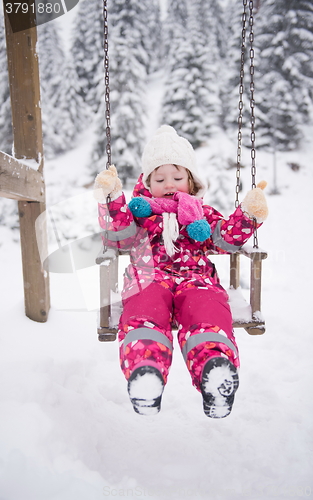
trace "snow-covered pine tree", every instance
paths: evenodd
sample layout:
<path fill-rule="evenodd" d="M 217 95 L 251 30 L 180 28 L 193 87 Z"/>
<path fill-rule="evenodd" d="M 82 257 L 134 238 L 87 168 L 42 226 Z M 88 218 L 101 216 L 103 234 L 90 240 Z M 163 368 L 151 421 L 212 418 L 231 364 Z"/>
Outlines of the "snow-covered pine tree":
<path fill-rule="evenodd" d="M 213 51 L 212 57 L 218 60 L 225 56 L 227 37 L 226 39 L 225 32 L 224 7 L 226 10 L 225 2 L 222 0 L 196 0 L 198 1 L 191 4 L 189 4 L 189 8 L 195 7 L 200 32 L 203 33 L 205 41 L 209 44 L 210 51 Z"/>
<path fill-rule="evenodd" d="M 169 57 L 172 53 L 176 51 L 184 37 L 184 32 L 186 31 L 188 18 L 187 4 L 186 0 L 168 0 L 167 11 L 167 15 L 163 22 L 163 41 L 164 51 L 165 57 Z"/>
<path fill-rule="evenodd" d="M 193 49 L 187 36 L 188 22 L 188 12 L 186 0 L 169 0 L 167 16 L 165 23 L 165 44 L 167 55 L 167 65 L 166 63 L 167 76 L 164 96 L 162 106 L 163 115 L 162 122 L 173 126 L 181 134 L 185 125 L 185 135 L 194 145 L 196 140 L 193 134 L 194 130 L 188 130 L 189 126 L 195 119 L 195 112 L 197 112 L 196 120 L 198 121 L 200 113 L 198 108 L 196 108 L 193 97 L 189 95 L 189 60 L 192 56 Z M 190 106 L 194 105 L 192 120 L 189 116 L 189 103 L 188 98 L 190 98 Z"/>
<path fill-rule="evenodd" d="M 232 136 L 238 121 L 239 108 L 238 110 L 239 94 L 240 66 L 241 60 L 242 26 L 242 19 L 243 7 L 241 3 L 229 1 L 224 10 L 224 51 L 220 69 L 220 91 L 222 110 L 222 116 L 221 123 L 224 130 L 230 130 Z M 247 93 L 245 93 L 245 110 L 247 102 Z M 247 75 L 247 67 L 245 71 Z"/>
<path fill-rule="evenodd" d="M 79 133 L 85 127 L 88 116 L 86 106 L 80 94 L 80 88 L 77 75 L 72 61 L 70 57 L 66 60 L 58 30 L 57 24 L 53 21 L 38 27 L 38 45 L 40 72 L 41 92 L 44 151 L 47 158 L 50 158 L 62 153 L 75 146 L 75 141 Z"/>
<path fill-rule="evenodd" d="M 63 76 L 64 63 L 65 59 L 64 51 L 62 45 L 61 37 L 59 36 L 57 24 L 53 21 L 51 21 L 42 25 L 38 26 L 38 50 L 40 70 L 41 85 L 45 93 L 45 97 L 49 98 L 54 95 L 59 86 Z"/>
<path fill-rule="evenodd" d="M 146 22 L 142 24 L 145 29 L 143 35 L 143 45 L 148 57 L 146 65 L 147 73 L 150 74 L 160 69 L 160 60 L 162 53 L 162 36 L 163 32 L 162 28 L 159 0 L 145 0 Z"/>
<path fill-rule="evenodd" d="M 79 78 L 81 96 L 94 112 L 98 111 L 104 91 L 103 70 L 103 35 L 104 31 L 103 10 L 103 0 L 81 0 L 78 6 L 78 10 L 75 19 L 72 34 L 72 46 L 71 50 L 74 60 L 74 65 Z"/>
<path fill-rule="evenodd" d="M 1 10 L 0 12 L 0 136 L 1 140 L 0 145 L 0 150 L 9 154 L 12 154 L 13 138 L 12 123 L 12 119 L 10 97 L 7 62 L 6 47 L 4 25 L 4 19 Z"/>
<path fill-rule="evenodd" d="M 258 119 L 260 123 L 259 132 L 262 142 L 258 141 L 260 146 L 271 147 L 279 150 L 296 148 L 302 137 L 301 126 L 309 120 L 313 91 L 313 3 L 308 0 L 264 0 L 261 4 L 257 22 L 256 43 L 258 50 L 257 58 L 258 82 L 257 102 L 259 111 Z"/>
<path fill-rule="evenodd" d="M 62 140 L 62 151 L 73 148 L 80 133 L 84 130 L 90 121 L 90 113 L 85 102 L 80 94 L 80 88 L 76 71 L 71 57 L 68 57 L 64 65 L 64 69 L 61 83 L 57 88 L 52 100 L 54 109 L 56 114 L 54 121 L 55 132 Z"/>
<path fill-rule="evenodd" d="M 209 204 L 213 206 L 222 213 L 226 214 L 230 213 L 234 204 L 234 178 L 231 171 L 227 168 L 225 160 L 220 157 L 213 157 L 208 162 L 207 174 L 209 181 Z"/>
<path fill-rule="evenodd" d="M 118 32 L 124 36 L 123 30 L 119 27 L 124 26 L 133 31 L 132 36 L 132 42 L 136 47 L 136 58 L 146 69 L 146 73 L 151 73 L 157 67 L 160 48 L 161 36 L 161 25 L 159 0 L 116 0 L 109 4 L 109 14 L 108 18 L 109 28 L 109 37 L 110 35 L 110 30 L 117 28 Z"/>
<path fill-rule="evenodd" d="M 57 125 L 58 115 L 58 111 L 55 107 L 55 97 L 63 83 L 63 77 L 65 57 L 55 21 L 51 21 L 38 27 L 38 49 L 41 93 L 42 120 L 44 151 L 47 158 L 53 157 L 64 150 L 63 143 L 63 138 L 59 135 Z"/>
<path fill-rule="evenodd" d="M 146 24 L 145 9 L 145 3 L 138 0 L 116 0 L 111 6 L 109 12 L 109 42 L 110 76 L 111 126 L 112 150 L 112 160 L 118 169 L 122 178 L 126 179 L 139 173 L 139 163 L 145 138 L 143 121 L 146 110 L 145 105 L 145 87 L 147 79 L 147 64 L 148 56 L 143 41 L 142 26 Z M 97 138 L 92 156 L 92 166 L 91 171 L 93 175 L 105 166 L 105 147 L 106 141 L 105 130 L 106 126 L 105 117 L 104 93 L 98 116 L 98 123 Z"/>
<path fill-rule="evenodd" d="M 222 61 L 225 51 L 226 43 L 224 35 L 224 30 L 223 11 L 220 4 L 220 0 L 197 0 L 197 2 L 189 3 L 189 15 L 188 32 L 190 32 L 202 62 L 202 88 L 199 86 L 199 96 L 203 111 L 203 134 L 205 138 L 213 134 L 216 129 L 221 123 L 221 102 L 220 98 L 222 82 L 220 75 Z"/>
<path fill-rule="evenodd" d="M 203 26 L 203 11 L 211 6 L 199 0 L 191 4 L 187 7 L 187 3 L 180 1 L 172 0 L 169 5 L 167 26 L 173 26 L 167 30 L 167 38 L 166 43 L 169 48 L 167 70 L 166 90 L 163 102 L 163 122 L 171 125 L 179 131 L 196 147 L 205 141 L 213 132 L 219 121 L 220 105 L 218 94 L 217 79 L 217 48 L 216 41 L 207 25 L 207 31 Z"/>

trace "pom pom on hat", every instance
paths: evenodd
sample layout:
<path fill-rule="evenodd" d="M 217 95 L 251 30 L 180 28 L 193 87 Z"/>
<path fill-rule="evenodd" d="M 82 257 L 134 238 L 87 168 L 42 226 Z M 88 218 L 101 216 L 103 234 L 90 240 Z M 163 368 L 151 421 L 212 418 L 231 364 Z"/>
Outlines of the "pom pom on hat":
<path fill-rule="evenodd" d="M 188 169 L 191 173 L 196 183 L 200 188 L 196 196 L 199 198 L 203 196 L 206 190 L 206 186 L 200 177 L 197 170 L 195 152 L 190 142 L 182 136 L 179 136 L 174 128 L 168 125 L 162 125 L 156 132 L 155 134 L 145 146 L 142 157 L 143 183 L 148 190 L 150 188 L 146 183 L 148 177 L 156 168 L 162 165 L 171 164 L 177 165 Z"/>
<path fill-rule="evenodd" d="M 159 127 L 155 133 L 155 135 L 159 135 L 165 133 L 171 133 L 175 135 L 177 135 L 177 133 L 175 129 L 171 126 L 167 125 L 163 125 Z"/>

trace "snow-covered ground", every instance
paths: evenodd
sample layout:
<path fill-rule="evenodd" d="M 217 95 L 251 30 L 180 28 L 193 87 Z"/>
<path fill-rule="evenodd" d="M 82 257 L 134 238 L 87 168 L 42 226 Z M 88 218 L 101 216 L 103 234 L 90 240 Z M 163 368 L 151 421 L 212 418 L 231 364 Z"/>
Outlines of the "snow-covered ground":
<path fill-rule="evenodd" d="M 51 275 L 52 308 L 47 324 L 34 323 L 24 316 L 20 249 L 8 229 L 1 227 L 0 266 L 1 327 L 0 402 L 0 500 L 99 500 L 105 498 L 153 498 L 163 500 L 190 498 L 239 499 L 309 498 L 313 496 L 312 423 L 312 320 L 310 316 L 312 293 L 311 229 L 312 209 L 313 145 L 309 141 L 299 153 L 278 154 L 278 184 L 282 195 L 268 196 L 270 217 L 259 232 L 260 245 L 268 250 L 270 257 L 264 262 L 263 309 L 267 327 L 265 336 L 252 337 L 242 330 L 236 330 L 241 356 L 240 386 L 232 413 L 227 419 L 209 420 L 202 411 L 201 395 L 192 387 L 177 345 L 168 384 L 164 393 L 162 410 L 159 415 L 145 418 L 135 414 L 128 399 L 125 381 L 119 367 L 117 343 L 100 344 L 96 335 L 97 312 L 81 312 L 78 296 L 73 300 L 75 311 L 61 310 L 59 297 L 76 293 L 79 286 L 74 275 Z M 80 148 L 45 165 L 50 204 L 85 191 L 79 186 L 90 144 L 90 131 L 83 138 Z M 259 178 L 269 180 L 268 193 L 272 187 L 272 157 L 258 152 Z M 224 152 L 226 143 L 217 138 L 209 146 L 198 151 L 201 168 L 214 148 Z M 290 161 L 300 162 L 300 171 L 294 172 L 286 164 Z M 247 190 L 249 173 L 247 167 L 243 173 Z"/>

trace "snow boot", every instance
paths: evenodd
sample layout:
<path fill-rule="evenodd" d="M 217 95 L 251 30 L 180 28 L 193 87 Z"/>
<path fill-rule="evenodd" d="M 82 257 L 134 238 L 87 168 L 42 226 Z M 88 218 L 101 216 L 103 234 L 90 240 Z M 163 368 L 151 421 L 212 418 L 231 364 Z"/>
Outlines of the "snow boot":
<path fill-rule="evenodd" d="M 234 396 L 239 384 L 238 374 L 234 365 L 227 359 L 223 357 L 216 357 L 209 360 L 204 367 L 200 386 L 203 398 L 203 408 L 206 415 L 211 418 L 224 418 L 230 414 L 234 400 Z"/>
<path fill-rule="evenodd" d="M 164 380 L 159 370 L 153 366 L 145 365 L 146 366 L 141 366 L 134 370 L 128 381 L 128 392 L 135 412 L 141 415 L 155 415 L 160 411 L 161 405 L 161 400 L 164 388 Z"/>

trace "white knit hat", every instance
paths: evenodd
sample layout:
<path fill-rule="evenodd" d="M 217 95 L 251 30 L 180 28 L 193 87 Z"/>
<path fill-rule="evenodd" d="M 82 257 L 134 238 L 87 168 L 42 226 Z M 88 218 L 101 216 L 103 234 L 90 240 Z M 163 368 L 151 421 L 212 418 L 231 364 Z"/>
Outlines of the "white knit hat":
<path fill-rule="evenodd" d="M 184 167 L 190 171 L 195 181 L 200 188 L 196 196 L 200 198 L 203 196 L 207 188 L 203 181 L 199 176 L 197 169 L 195 152 L 192 146 L 188 140 L 178 135 L 174 128 L 168 125 L 162 125 L 146 145 L 143 152 L 142 159 L 143 181 L 146 188 L 149 189 L 146 183 L 148 176 L 159 166 L 168 164 L 172 164 Z"/>

